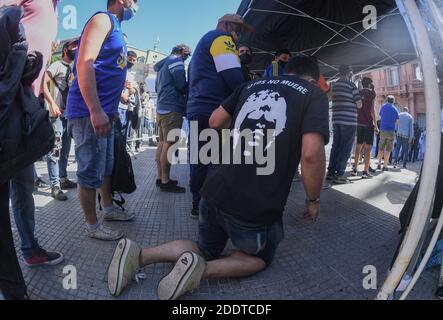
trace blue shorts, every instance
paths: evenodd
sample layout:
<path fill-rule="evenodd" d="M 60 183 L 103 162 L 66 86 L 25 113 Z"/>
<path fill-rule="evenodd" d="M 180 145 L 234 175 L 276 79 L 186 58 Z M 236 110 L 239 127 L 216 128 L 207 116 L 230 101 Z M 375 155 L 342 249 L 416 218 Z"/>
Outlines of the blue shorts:
<path fill-rule="evenodd" d="M 68 119 L 68 131 L 70 136 L 74 139 L 75 145 L 75 154 L 78 167 L 77 170 L 77 179 L 80 186 L 87 189 L 97 189 L 101 187 L 105 176 L 112 176 L 114 157 L 114 128 L 112 127 L 110 136 L 106 138 L 98 138 L 95 133 L 89 117 L 84 118 Z"/>
<path fill-rule="evenodd" d="M 200 250 L 207 260 L 214 260 L 219 258 L 225 247 L 228 239 L 230 239 L 234 246 L 243 253 L 260 258 L 269 266 L 272 262 L 277 248 L 279 244 L 284 237 L 282 218 L 270 225 L 250 226 L 241 222 L 212 205 L 211 205 L 201 198 L 200 206 L 198 245 Z"/>

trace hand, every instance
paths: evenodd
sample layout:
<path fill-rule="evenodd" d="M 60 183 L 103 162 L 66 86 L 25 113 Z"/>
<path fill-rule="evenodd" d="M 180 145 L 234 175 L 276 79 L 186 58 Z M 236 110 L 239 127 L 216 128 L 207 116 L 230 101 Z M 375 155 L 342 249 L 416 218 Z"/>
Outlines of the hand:
<path fill-rule="evenodd" d="M 62 113 L 58 105 L 54 102 L 55 103 L 50 104 L 49 109 L 50 116 L 53 118 L 57 118 L 61 116 L 62 114 Z"/>
<path fill-rule="evenodd" d="M 105 112 L 101 109 L 100 111 L 92 113 L 90 119 L 96 135 L 100 138 L 103 138 L 108 137 L 111 131 L 111 125 L 108 117 Z"/>
<path fill-rule="evenodd" d="M 380 132 L 380 131 L 378 127 L 374 127 L 374 131 L 377 136 Z"/>
<path fill-rule="evenodd" d="M 309 203 L 307 206 L 306 210 L 303 215 L 303 219 L 304 223 L 307 223 L 316 222 L 320 213 L 320 203 L 318 202 L 314 202 L 316 203 Z"/>

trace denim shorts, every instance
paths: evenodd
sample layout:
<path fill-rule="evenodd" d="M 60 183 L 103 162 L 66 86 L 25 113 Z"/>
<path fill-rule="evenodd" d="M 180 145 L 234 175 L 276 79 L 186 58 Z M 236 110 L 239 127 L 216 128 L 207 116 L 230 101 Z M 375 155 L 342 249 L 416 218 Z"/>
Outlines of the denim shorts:
<path fill-rule="evenodd" d="M 269 266 L 272 262 L 279 244 L 284 238 L 283 226 L 281 218 L 272 224 L 268 225 L 252 226 L 243 223 L 212 205 L 201 199 L 200 204 L 199 230 L 198 241 L 199 249 L 208 261 L 214 260 L 219 258 L 225 247 L 229 238 L 232 243 L 237 249 L 246 254 L 260 258 Z"/>
<path fill-rule="evenodd" d="M 77 170 L 77 179 L 80 186 L 87 189 L 97 189 L 101 187 L 105 176 L 112 176 L 114 157 L 114 129 L 112 125 L 111 135 L 106 138 L 98 138 L 95 133 L 89 117 L 84 118 L 68 119 L 68 131 L 70 136 L 74 139 L 75 145 L 75 154 L 78 167 Z"/>

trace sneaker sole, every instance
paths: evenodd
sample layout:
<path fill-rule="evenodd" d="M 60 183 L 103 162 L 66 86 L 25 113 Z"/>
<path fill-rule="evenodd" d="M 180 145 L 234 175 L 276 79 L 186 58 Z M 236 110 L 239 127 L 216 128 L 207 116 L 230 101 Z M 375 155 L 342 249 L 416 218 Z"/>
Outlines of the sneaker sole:
<path fill-rule="evenodd" d="M 120 239 L 124 237 L 124 234 L 119 234 L 118 236 L 107 238 L 98 237 L 94 235 L 90 234 L 87 231 L 87 236 L 90 238 L 98 240 L 107 241 L 115 241 Z"/>
<path fill-rule="evenodd" d="M 123 271 L 126 259 L 129 252 L 130 246 L 127 239 L 121 239 L 118 244 L 116 248 L 112 259 L 110 264 L 108 268 L 108 289 L 111 295 L 116 296 L 120 295 L 122 288 Z"/>
<path fill-rule="evenodd" d="M 61 253 L 60 256 L 60 257 L 54 260 L 43 263 L 37 264 L 28 264 L 26 261 L 26 259 L 24 262 L 26 266 L 31 268 L 43 266 L 54 266 L 59 264 L 64 261 L 64 257 Z"/>
<path fill-rule="evenodd" d="M 204 272 L 204 266 L 202 270 L 198 268 L 198 259 L 195 254 L 190 252 L 185 252 L 180 258 L 170 273 L 163 278 L 159 283 L 158 288 L 158 296 L 160 300 L 175 300 L 186 292 L 186 286 L 189 281 L 195 281 L 198 275 L 199 274 Z"/>
<path fill-rule="evenodd" d="M 177 191 L 169 190 L 161 189 L 161 192 L 170 193 L 181 194 L 186 193 L 186 190 L 181 191 Z"/>
<path fill-rule="evenodd" d="M 104 220 L 107 221 L 113 221 L 122 222 L 126 222 L 134 220 L 135 216 L 135 215 L 130 218 L 125 219 L 121 218 L 110 218 L 104 217 Z"/>

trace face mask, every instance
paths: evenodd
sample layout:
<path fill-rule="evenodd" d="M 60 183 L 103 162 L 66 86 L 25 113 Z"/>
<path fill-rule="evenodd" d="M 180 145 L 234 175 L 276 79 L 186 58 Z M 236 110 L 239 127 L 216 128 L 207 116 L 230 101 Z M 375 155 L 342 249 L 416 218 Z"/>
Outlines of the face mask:
<path fill-rule="evenodd" d="M 128 21 L 133 18 L 136 14 L 138 10 L 138 5 L 135 3 L 131 5 L 128 5 L 128 7 L 125 6 L 122 20 L 124 21 Z"/>
<path fill-rule="evenodd" d="M 129 70 L 130 69 L 134 66 L 134 63 L 131 62 L 127 62 L 127 66 Z"/>
<path fill-rule="evenodd" d="M 67 52 L 67 56 L 70 60 L 74 60 L 75 58 L 76 50 L 68 50 Z"/>
<path fill-rule="evenodd" d="M 282 67 L 284 69 L 286 67 L 287 63 L 288 62 L 280 61 L 278 63 L 280 67 Z"/>
<path fill-rule="evenodd" d="M 245 65 L 249 65 L 252 61 L 252 56 L 249 54 L 245 53 L 241 55 L 240 54 L 240 58 L 241 64 Z"/>

